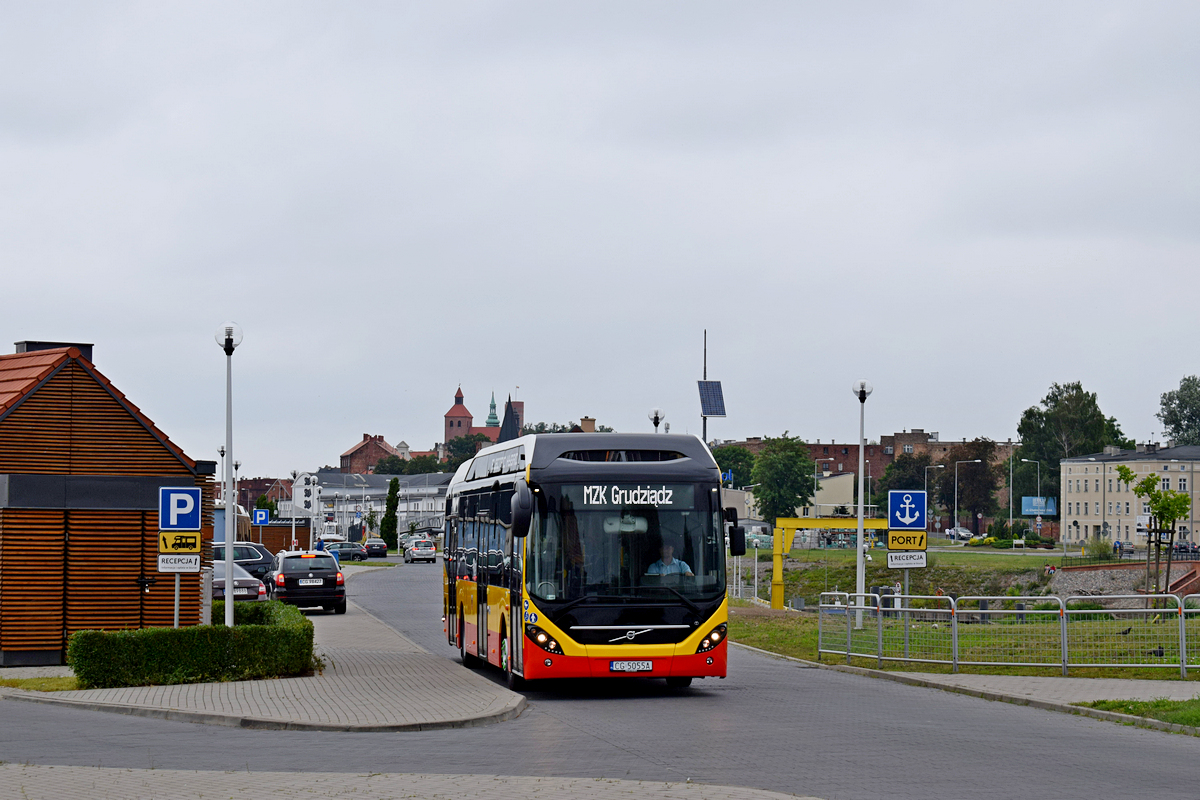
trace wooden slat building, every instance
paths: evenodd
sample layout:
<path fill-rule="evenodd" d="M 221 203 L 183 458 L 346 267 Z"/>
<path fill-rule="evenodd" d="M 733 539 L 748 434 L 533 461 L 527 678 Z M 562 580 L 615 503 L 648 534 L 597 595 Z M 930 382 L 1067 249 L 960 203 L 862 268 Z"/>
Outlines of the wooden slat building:
<path fill-rule="evenodd" d="M 211 560 L 214 461 L 192 461 L 92 365 L 90 345 L 56 346 L 52 343 L 18 343 L 18 353 L 0 357 L 0 666 L 61 664 L 68 636 L 80 629 L 119 629 L 173 625 L 174 579 L 157 573 L 158 489 L 164 486 L 203 486 L 203 564 Z M 200 576 L 182 575 L 180 624 L 198 624 L 200 609 Z"/>

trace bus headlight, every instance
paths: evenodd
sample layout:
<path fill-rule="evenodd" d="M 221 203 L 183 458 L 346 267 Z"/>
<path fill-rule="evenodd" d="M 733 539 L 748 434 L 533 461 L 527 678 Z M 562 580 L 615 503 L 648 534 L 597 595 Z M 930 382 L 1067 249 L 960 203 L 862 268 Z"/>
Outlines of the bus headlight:
<path fill-rule="evenodd" d="M 545 631 L 535 625 L 527 624 L 525 627 L 526 636 L 535 644 L 548 652 L 559 655 L 563 655 L 563 651 L 557 641 Z"/>
<path fill-rule="evenodd" d="M 715 628 L 703 638 L 696 652 L 701 653 L 708 652 L 717 646 L 725 637 L 727 633 L 727 625 L 723 623 Z"/>

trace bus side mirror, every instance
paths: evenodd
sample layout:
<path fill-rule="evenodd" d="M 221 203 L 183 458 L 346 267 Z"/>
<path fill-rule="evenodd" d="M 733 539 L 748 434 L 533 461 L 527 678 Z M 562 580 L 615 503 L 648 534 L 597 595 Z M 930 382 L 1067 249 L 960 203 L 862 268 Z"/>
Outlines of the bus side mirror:
<path fill-rule="evenodd" d="M 533 496 L 528 484 L 521 480 L 516 482 L 516 489 L 511 501 L 513 536 L 520 538 L 527 536 L 530 527 L 533 509 Z"/>
<path fill-rule="evenodd" d="M 741 526 L 735 526 L 730 529 L 730 552 L 732 556 L 743 556 L 746 552 L 746 547 L 745 528 Z"/>

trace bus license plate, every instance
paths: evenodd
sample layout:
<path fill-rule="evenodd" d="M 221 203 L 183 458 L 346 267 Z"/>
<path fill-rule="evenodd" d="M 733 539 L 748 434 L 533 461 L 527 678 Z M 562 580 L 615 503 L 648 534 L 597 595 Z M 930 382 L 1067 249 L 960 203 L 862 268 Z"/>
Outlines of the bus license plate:
<path fill-rule="evenodd" d="M 323 584 L 323 579 L 299 579 L 297 583 L 301 586 L 319 586 Z"/>
<path fill-rule="evenodd" d="M 610 662 L 610 672 L 648 672 L 652 671 L 652 662 L 648 660 L 642 661 L 619 661 L 615 660 Z"/>

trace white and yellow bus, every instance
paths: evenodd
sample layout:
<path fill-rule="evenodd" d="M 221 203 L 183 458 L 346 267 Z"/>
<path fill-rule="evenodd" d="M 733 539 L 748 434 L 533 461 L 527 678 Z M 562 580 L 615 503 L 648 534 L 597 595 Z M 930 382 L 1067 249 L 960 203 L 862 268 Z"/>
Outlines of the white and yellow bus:
<path fill-rule="evenodd" d="M 444 549 L 444 616 L 448 643 L 458 648 L 465 666 L 485 662 L 504 670 L 512 688 L 525 681 L 552 678 L 661 677 L 674 687 L 687 687 L 694 678 L 726 676 L 727 618 L 724 520 L 737 513 L 720 508 L 720 472 L 707 446 L 695 435 L 581 433 L 532 435 L 488 447 L 460 467 L 448 489 Z M 745 551 L 741 529 L 734 531 L 731 552 Z"/>

